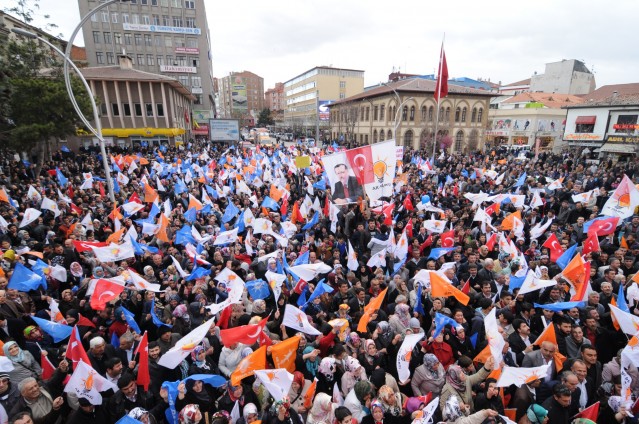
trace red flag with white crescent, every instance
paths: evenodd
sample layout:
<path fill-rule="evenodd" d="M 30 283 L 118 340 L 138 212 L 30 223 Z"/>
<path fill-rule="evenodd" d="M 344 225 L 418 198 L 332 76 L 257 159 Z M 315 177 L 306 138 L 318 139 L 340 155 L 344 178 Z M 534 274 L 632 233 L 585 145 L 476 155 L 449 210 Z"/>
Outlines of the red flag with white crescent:
<path fill-rule="evenodd" d="M 240 343 L 248 345 L 251 345 L 259 341 L 264 343 L 265 339 L 261 335 L 268 319 L 268 317 L 266 317 L 257 324 L 240 326 L 220 331 L 220 337 L 223 344 L 228 347 L 236 343 Z"/>
<path fill-rule="evenodd" d="M 93 293 L 91 296 L 90 304 L 93 309 L 98 310 L 104 310 L 107 303 L 119 296 L 124 289 L 124 286 L 108 280 L 106 279 L 98 279 Z"/>

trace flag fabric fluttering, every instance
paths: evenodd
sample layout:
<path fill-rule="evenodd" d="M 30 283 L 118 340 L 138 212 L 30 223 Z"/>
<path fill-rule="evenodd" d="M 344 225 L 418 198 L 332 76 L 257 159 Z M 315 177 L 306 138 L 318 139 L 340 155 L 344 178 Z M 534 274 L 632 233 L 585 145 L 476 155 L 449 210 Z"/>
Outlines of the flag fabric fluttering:
<path fill-rule="evenodd" d="M 448 92 L 448 80 L 449 76 L 446 58 L 443 43 L 442 43 L 440 56 L 440 60 L 439 64 L 438 73 L 434 95 L 435 100 L 439 103 L 440 99 L 447 96 Z"/>

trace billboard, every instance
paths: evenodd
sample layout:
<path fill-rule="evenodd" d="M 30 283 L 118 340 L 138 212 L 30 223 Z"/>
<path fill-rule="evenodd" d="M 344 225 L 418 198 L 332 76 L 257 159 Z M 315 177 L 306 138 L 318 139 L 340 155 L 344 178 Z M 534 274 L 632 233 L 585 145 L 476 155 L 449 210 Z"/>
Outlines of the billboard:
<path fill-rule="evenodd" d="M 231 89 L 232 109 L 248 109 L 247 85 L 241 77 L 236 77 L 231 85 Z"/>
<path fill-rule="evenodd" d="M 201 121 L 208 122 L 211 118 L 211 111 L 209 110 L 194 110 L 192 111 L 193 119 L 194 119 L 199 122 Z"/>
<path fill-rule="evenodd" d="M 328 107 L 328 105 L 332 103 L 332 101 L 320 101 L 322 100 L 318 101 L 318 108 L 319 120 L 322 121 L 329 121 L 330 119 L 330 111 Z"/>
<path fill-rule="evenodd" d="M 167 26 L 153 25 L 139 24 L 123 23 L 123 30 L 130 31 L 141 31 L 154 32 L 169 33 L 180 34 L 201 35 L 202 32 L 200 28 L 177 27 Z"/>
<path fill-rule="evenodd" d="M 239 125 L 239 121 L 232 119 L 209 119 L 210 139 L 212 141 L 234 141 L 239 142 L 240 138 Z"/>

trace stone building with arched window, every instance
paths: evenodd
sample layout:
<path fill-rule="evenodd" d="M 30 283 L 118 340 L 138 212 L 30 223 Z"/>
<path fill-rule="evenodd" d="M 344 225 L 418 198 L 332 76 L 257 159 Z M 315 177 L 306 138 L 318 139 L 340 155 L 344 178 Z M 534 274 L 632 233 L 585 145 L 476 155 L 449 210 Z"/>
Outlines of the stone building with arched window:
<path fill-rule="evenodd" d="M 442 145 L 447 145 L 447 152 L 468 152 L 483 149 L 490 99 L 497 95 L 486 91 L 457 86 L 450 81 L 448 95 L 440 101 L 438 114 L 434 93 L 436 81 L 415 77 L 387 83 L 367 89 L 362 93 L 335 102 L 330 105 L 330 128 L 332 140 L 363 144 L 375 143 L 392 139 L 406 148 L 425 149 L 429 153 L 433 148 L 433 141 L 437 140 L 439 150 Z M 370 109 L 373 113 L 364 113 Z M 434 136 L 437 127 L 437 137 Z"/>

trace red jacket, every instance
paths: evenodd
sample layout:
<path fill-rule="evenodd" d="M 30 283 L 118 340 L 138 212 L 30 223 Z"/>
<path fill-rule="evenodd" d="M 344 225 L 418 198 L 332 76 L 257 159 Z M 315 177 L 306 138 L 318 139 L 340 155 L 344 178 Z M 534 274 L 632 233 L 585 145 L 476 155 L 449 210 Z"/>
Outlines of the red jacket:
<path fill-rule="evenodd" d="M 448 344 L 444 342 L 440 343 L 436 342 L 432 342 L 426 346 L 427 353 L 431 353 L 435 355 L 443 366 L 446 369 L 455 362 L 452 349 Z"/>

